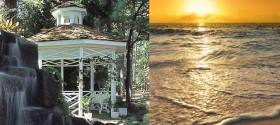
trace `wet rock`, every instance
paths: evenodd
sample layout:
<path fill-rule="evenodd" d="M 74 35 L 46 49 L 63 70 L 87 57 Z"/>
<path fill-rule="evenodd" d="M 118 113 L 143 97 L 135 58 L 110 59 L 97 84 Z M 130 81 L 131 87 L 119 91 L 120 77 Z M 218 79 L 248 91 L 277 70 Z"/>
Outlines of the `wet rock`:
<path fill-rule="evenodd" d="M 20 77 L 16 77 L 6 74 L 0 72 L 0 92 L 4 94 L 1 94 L 2 96 L 0 96 L 0 98 L 5 98 L 3 97 L 4 95 L 8 94 L 8 92 L 22 91 L 23 89 L 23 84 L 21 82 L 22 79 Z"/>
<path fill-rule="evenodd" d="M 38 69 L 39 68 L 38 61 L 38 48 L 36 44 L 28 41 L 20 37 L 17 37 L 17 38 L 19 41 L 19 43 L 21 51 L 21 58 L 22 58 L 24 62 L 27 67 L 32 68 Z"/>
<path fill-rule="evenodd" d="M 17 66 L 18 63 L 16 58 L 14 57 L 10 57 L 2 55 L 0 55 L 0 69 L 2 67 L 13 66 Z"/>
<path fill-rule="evenodd" d="M 85 120 L 87 119 L 75 117 L 71 117 L 73 125 L 91 125 Z"/>
<path fill-rule="evenodd" d="M 58 102 L 59 91 L 60 91 L 59 83 L 54 82 L 51 77 L 51 76 L 48 71 L 43 70 L 39 69 L 37 71 L 38 89 L 38 95 L 40 98 L 39 97 L 39 102 L 42 102 L 42 106 L 50 108 L 56 106 Z"/>

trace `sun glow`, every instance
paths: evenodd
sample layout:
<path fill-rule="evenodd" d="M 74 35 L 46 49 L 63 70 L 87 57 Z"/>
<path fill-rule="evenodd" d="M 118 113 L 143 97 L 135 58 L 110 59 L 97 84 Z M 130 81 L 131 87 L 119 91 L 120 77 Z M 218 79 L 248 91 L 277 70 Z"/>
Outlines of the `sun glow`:
<path fill-rule="evenodd" d="M 215 6 L 211 1 L 207 0 L 193 0 L 186 3 L 186 5 L 185 12 L 188 13 L 192 13 L 196 14 L 200 16 L 203 16 L 207 14 L 215 14 L 216 12 L 217 11 Z"/>

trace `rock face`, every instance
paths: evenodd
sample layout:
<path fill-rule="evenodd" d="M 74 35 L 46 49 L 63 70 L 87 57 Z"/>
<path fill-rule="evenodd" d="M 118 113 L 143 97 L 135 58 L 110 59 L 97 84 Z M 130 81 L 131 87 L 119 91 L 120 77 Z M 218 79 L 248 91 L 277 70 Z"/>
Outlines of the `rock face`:
<path fill-rule="evenodd" d="M 55 83 L 51 78 L 50 74 L 46 71 L 42 70 L 38 68 L 38 56 L 37 45 L 26 40 L 14 34 L 3 31 L 0 31 L 0 117 L 0 125 L 64 125 L 64 117 L 54 108 L 55 106 L 57 110 L 58 97 L 60 88 L 58 83 Z"/>

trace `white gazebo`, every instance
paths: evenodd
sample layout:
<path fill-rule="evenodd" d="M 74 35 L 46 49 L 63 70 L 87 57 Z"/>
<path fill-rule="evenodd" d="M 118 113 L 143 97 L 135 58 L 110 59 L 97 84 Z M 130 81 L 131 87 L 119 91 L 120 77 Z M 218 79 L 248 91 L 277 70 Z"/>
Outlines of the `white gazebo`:
<path fill-rule="evenodd" d="M 69 106 L 76 107 L 72 112 L 78 112 L 79 117 L 83 115 L 82 107 L 81 98 L 87 94 L 93 95 L 100 93 L 94 91 L 94 65 L 109 65 L 111 72 L 114 72 L 116 67 L 115 62 L 116 57 L 116 53 L 124 53 L 126 50 L 126 42 L 122 39 L 116 36 L 110 34 L 104 33 L 90 27 L 83 25 L 83 17 L 87 14 L 86 9 L 81 5 L 73 2 L 69 1 L 58 6 L 53 10 L 52 9 L 52 14 L 57 21 L 55 27 L 49 29 L 45 29 L 41 32 L 28 39 L 38 44 L 39 58 L 39 67 L 46 66 L 61 67 L 61 74 L 62 80 L 64 77 L 64 67 L 79 67 L 78 91 L 76 93 L 72 91 L 67 93 L 65 90 L 65 94 L 74 94 L 77 101 Z M 91 78 L 90 83 L 84 83 L 83 78 L 83 66 L 91 66 Z M 111 74 L 111 100 L 113 104 L 116 99 L 116 85 L 115 76 Z M 83 84 L 90 84 L 91 87 L 89 92 L 85 93 L 83 89 Z M 99 60 L 101 59 L 112 60 L 103 62 Z M 71 101 L 75 100 L 73 97 Z"/>

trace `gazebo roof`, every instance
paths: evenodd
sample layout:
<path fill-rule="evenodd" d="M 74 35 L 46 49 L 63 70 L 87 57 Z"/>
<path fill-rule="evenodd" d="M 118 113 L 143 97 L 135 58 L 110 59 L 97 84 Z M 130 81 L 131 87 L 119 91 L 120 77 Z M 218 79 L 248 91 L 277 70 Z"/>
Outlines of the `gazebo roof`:
<path fill-rule="evenodd" d="M 125 42 L 126 40 L 115 35 L 110 34 L 101 32 L 98 30 L 84 25 L 77 24 L 73 24 L 69 25 L 61 25 L 48 29 L 44 29 L 39 33 L 27 39 L 33 42 L 45 42 L 50 41 L 69 40 L 85 39 L 98 40 L 110 41 L 119 42 Z"/>
<path fill-rule="evenodd" d="M 60 8 L 73 7 L 85 8 L 84 7 L 84 5 L 76 3 L 72 1 L 68 1 L 64 3 L 62 3 L 62 4 L 57 6 L 53 9 L 50 11 L 54 11 Z"/>

